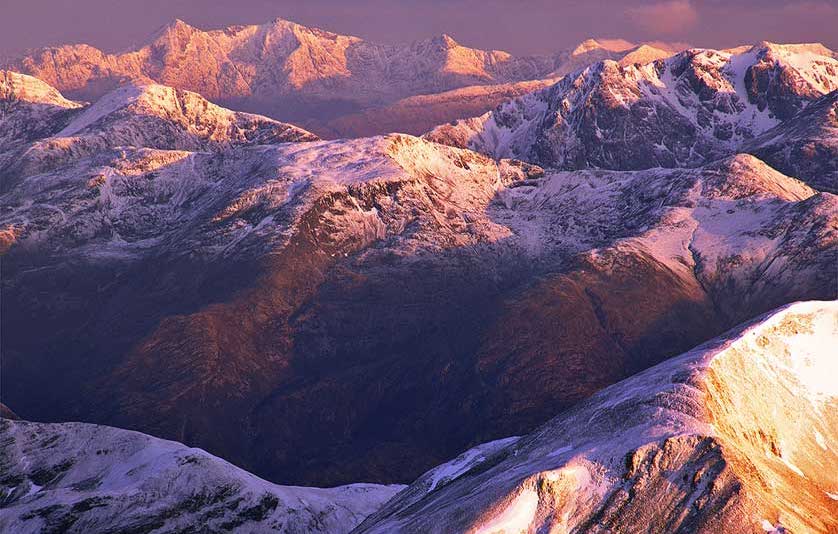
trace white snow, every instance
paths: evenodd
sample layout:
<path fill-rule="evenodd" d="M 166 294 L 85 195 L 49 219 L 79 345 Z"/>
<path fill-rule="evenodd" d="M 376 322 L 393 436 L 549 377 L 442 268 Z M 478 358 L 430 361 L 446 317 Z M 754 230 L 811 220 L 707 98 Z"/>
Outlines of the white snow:
<path fill-rule="evenodd" d="M 520 438 L 516 437 L 509 437 L 485 443 L 468 450 L 450 462 L 443 464 L 424 474 L 421 478 L 430 477 L 429 483 L 428 492 L 434 491 L 440 484 L 449 483 L 463 474 L 475 466 L 483 462 L 488 457 L 500 450 L 516 442 Z"/>
<path fill-rule="evenodd" d="M 518 494 L 499 514 L 488 522 L 478 527 L 473 534 L 512 534 L 525 533 L 529 531 L 529 526 L 533 522 L 538 506 L 539 501 L 537 492 L 531 489 L 525 489 Z"/>

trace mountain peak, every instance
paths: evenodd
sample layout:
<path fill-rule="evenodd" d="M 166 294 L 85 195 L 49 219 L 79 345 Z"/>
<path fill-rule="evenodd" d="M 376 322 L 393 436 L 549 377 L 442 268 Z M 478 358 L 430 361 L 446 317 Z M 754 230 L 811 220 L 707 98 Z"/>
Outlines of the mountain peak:
<path fill-rule="evenodd" d="M 12 71 L 0 70 L 0 100 L 13 100 L 27 102 L 31 104 L 47 104 L 63 108 L 77 108 L 82 106 L 81 104 L 68 100 L 55 88 L 35 77 Z"/>
<path fill-rule="evenodd" d="M 573 49 L 572 54 L 577 55 L 583 54 L 602 47 L 598 41 L 594 39 L 590 38 L 580 43 L 577 47 Z"/>
<path fill-rule="evenodd" d="M 457 48 L 461 45 L 450 35 L 446 33 L 442 33 L 429 39 L 419 41 L 419 43 L 425 43 L 447 49 Z"/>
<path fill-rule="evenodd" d="M 795 54 L 808 53 L 830 57 L 838 59 L 838 53 L 829 48 L 821 43 L 816 42 L 810 43 L 795 43 L 783 44 L 766 41 L 762 41 L 752 45 L 750 49 L 752 52 L 769 51 L 776 53 Z"/>
<path fill-rule="evenodd" d="M 611 52 L 622 52 L 635 47 L 635 44 L 626 40 L 617 38 L 609 39 L 605 39 L 601 38 L 597 39 L 590 38 L 581 42 L 572 50 L 572 55 L 580 55 L 588 53 L 595 50 L 603 50 Z"/>
<path fill-rule="evenodd" d="M 151 42 L 156 42 L 164 38 L 170 38 L 180 36 L 188 36 L 200 30 L 190 25 L 181 19 L 176 18 L 168 23 L 160 27 L 157 31 L 152 34 Z"/>

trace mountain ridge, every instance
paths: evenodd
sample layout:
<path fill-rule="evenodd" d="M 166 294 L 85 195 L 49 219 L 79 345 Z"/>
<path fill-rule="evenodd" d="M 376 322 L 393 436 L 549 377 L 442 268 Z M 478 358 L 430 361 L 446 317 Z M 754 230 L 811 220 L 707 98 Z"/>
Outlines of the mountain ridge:
<path fill-rule="evenodd" d="M 639 46 L 627 42 L 615 47 L 613 40 L 587 41 L 575 50 L 562 51 L 551 56 L 515 56 L 500 50 L 483 50 L 462 46 L 449 34 L 397 45 L 373 43 L 357 37 L 342 35 L 278 19 L 268 23 L 203 31 L 178 19 L 156 31 L 146 45 L 122 53 L 110 54 L 85 44 L 50 47 L 30 52 L 6 67 L 39 77 L 73 97 L 94 101 L 105 92 L 127 82 L 146 83 L 155 82 L 198 93 L 219 104 L 243 111 L 255 112 L 295 122 L 331 120 L 339 116 L 380 107 L 408 97 L 443 92 L 468 86 L 503 84 L 558 76 L 601 58 L 621 58 Z M 644 54 L 664 57 L 672 52 L 643 45 Z"/>

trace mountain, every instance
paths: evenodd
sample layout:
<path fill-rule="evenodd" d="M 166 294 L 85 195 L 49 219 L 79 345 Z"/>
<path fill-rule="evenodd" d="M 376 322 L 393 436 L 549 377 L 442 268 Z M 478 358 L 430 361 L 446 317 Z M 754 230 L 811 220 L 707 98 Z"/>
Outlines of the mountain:
<path fill-rule="evenodd" d="M 317 140 L 316 136 L 300 128 L 260 116 L 231 111 L 212 104 L 197 94 L 158 85 L 126 85 L 107 94 L 91 106 L 67 100 L 53 88 L 33 78 L 15 73 L 0 71 L 4 83 L 0 87 L 0 104 L 5 112 L 0 117 L 0 150 L 0 175 L 5 178 L 4 191 L 11 184 L 27 176 L 47 171 L 55 167 L 108 148 L 131 146 L 185 150 L 219 150 L 236 145 L 308 141 Z"/>
<path fill-rule="evenodd" d="M 361 139 L 271 144 L 228 144 L 202 151 L 103 145 L 91 154 L 58 153 L 47 169 L 19 177 L 0 198 L 4 245 L 2 289 L 3 399 L 24 419 L 92 422 L 135 429 L 203 448 L 274 482 L 332 486 L 357 481 L 406 482 L 470 445 L 527 431 L 602 388 L 679 353 L 751 317 L 793 300 L 836 298 L 833 280 L 838 199 L 775 171 L 753 156 L 737 155 L 698 168 L 559 172 L 520 162 L 492 158 L 405 135 Z M 91 121 L 92 136 L 111 121 Z M 135 136 L 136 142 L 181 137 Z M 29 150 L 36 155 L 44 150 L 37 140 Z"/>
<path fill-rule="evenodd" d="M 832 468 L 838 460 L 834 445 L 838 437 L 838 395 L 832 375 L 834 341 L 838 327 L 838 305 L 834 302 L 801 302 L 770 313 L 686 353 L 603 390 L 525 436 L 480 446 L 420 477 L 353 532 L 695 532 L 834 532 L 838 526 L 838 477 Z"/>
<path fill-rule="evenodd" d="M 456 146 L 468 147 L 498 158 L 512 157 L 560 169 L 604 168 L 618 170 L 630 170 L 657 167 L 694 167 L 743 150 L 752 139 L 790 119 L 824 94 L 838 89 L 838 61 L 835 53 L 821 45 L 781 45 L 765 43 L 726 51 L 691 49 L 669 58 L 645 64 L 622 65 L 606 60 L 567 76 L 551 87 L 507 102 L 486 115 L 441 126 L 428 134 L 428 139 Z"/>
<path fill-rule="evenodd" d="M 53 87 L 35 78 L 8 71 L 0 71 L 0 148 L 0 169 L 8 164 L 7 157 L 34 140 L 46 137 L 64 127 L 79 110 L 83 108 L 83 104 L 66 99 Z"/>
<path fill-rule="evenodd" d="M 401 99 L 391 104 L 339 117 L 325 123 L 307 122 L 307 126 L 328 138 L 366 136 L 397 132 L 420 135 L 443 123 L 455 121 L 460 118 L 476 116 L 491 110 L 507 101 L 552 85 L 563 75 L 601 60 L 612 59 L 624 64 L 645 63 L 670 56 L 682 49 L 661 43 L 657 47 L 645 44 L 637 45 L 621 40 L 604 40 L 604 44 L 590 38 L 572 50 L 561 52 L 554 57 L 554 64 L 559 66 L 544 79 L 509 83 L 470 86 L 437 93 L 416 95 Z"/>
<path fill-rule="evenodd" d="M 22 533 L 163 532 L 185 532 L 200 526 L 202 532 L 227 532 L 346 533 L 403 487 L 358 484 L 328 489 L 278 486 L 258 478 L 204 451 L 130 431 L 81 423 L 60 423 L 46 424 L 0 419 L 0 463 L 2 467 L 0 531 Z"/>
<path fill-rule="evenodd" d="M 93 100 L 129 81 L 142 84 L 157 83 L 198 93 L 214 102 L 233 108 L 314 126 L 341 116 L 381 107 L 411 96 L 433 94 L 469 86 L 503 84 L 554 77 L 601 59 L 619 59 L 638 52 L 645 57 L 671 55 L 665 44 L 636 46 L 626 42 L 588 40 L 577 48 L 550 56 L 516 57 L 502 51 L 473 49 L 457 43 L 451 36 L 443 35 L 403 45 L 382 45 L 278 19 L 262 25 L 234 26 L 205 32 L 178 20 L 160 29 L 145 46 L 119 54 L 109 54 L 88 45 L 67 45 L 36 50 L 6 67 L 38 77 L 74 98 Z M 381 126 L 373 133 L 387 133 Z"/>

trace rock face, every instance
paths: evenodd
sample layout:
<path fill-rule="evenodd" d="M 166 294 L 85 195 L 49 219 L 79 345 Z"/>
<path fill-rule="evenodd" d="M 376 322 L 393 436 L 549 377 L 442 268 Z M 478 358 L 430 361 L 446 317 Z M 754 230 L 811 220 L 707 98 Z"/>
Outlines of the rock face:
<path fill-rule="evenodd" d="M 128 427 L 199 446 L 276 482 L 330 485 L 359 481 L 403 482 L 475 443 L 525 432 L 602 388 L 683 351 L 755 315 L 794 300 L 836 298 L 833 274 L 838 199 L 775 171 L 752 156 L 738 155 L 699 168 L 634 171 L 546 172 L 532 165 L 486 157 L 404 135 L 344 141 L 225 146 L 206 152 L 106 146 L 86 155 L 59 154 L 47 170 L 18 178 L 0 199 L 3 242 L 3 397 L 24 419 L 79 420 Z"/>
<path fill-rule="evenodd" d="M 184 532 L 199 528 L 201 532 L 229 532 L 346 533 L 403 487 L 359 484 L 326 489 L 280 486 L 269 483 L 201 450 L 126 430 L 81 423 L 60 423 L 46 424 L 0 419 L 0 504 L 0 531 L 20 533 Z"/>
<path fill-rule="evenodd" d="M 439 142 L 471 148 L 498 158 L 511 157 L 562 169 L 599 168 L 629 170 L 657 167 L 693 167 L 745 149 L 753 139 L 804 111 L 808 104 L 838 88 L 838 63 L 835 53 L 820 45 L 779 45 L 764 43 L 752 47 L 723 51 L 694 49 L 647 64 L 622 65 L 608 60 L 569 75 L 550 88 L 505 103 L 489 114 L 436 128 L 426 138 Z M 799 146 L 807 146 L 813 141 L 799 140 Z M 823 111 L 818 117 L 828 122 Z"/>
<path fill-rule="evenodd" d="M 800 177 L 817 189 L 838 194 L 838 89 L 814 101 L 796 115 L 746 143 L 743 150 L 759 157 L 775 168 L 789 175 Z"/>
<path fill-rule="evenodd" d="M 838 392 L 834 379 L 835 355 L 832 349 L 838 332 L 838 305 L 834 302 L 803 302 L 779 309 L 686 353 L 603 390 L 524 437 L 481 446 L 419 478 L 356 529 L 357 533 L 390 532 L 586 532 L 834 532 L 838 527 L 838 476 L 832 468 L 838 460 L 834 445 L 838 439 Z M 438 481 L 439 472 L 450 474 Z"/>
<path fill-rule="evenodd" d="M 198 93 L 219 104 L 295 122 L 316 125 L 342 115 L 378 108 L 411 96 L 434 94 L 468 86 L 501 84 L 559 76 L 595 61 L 628 57 L 661 57 L 673 53 L 667 45 L 650 46 L 619 42 L 587 41 L 573 50 L 542 57 L 515 57 L 503 51 L 486 51 L 465 47 L 446 35 L 402 45 L 382 45 L 278 19 L 262 25 L 229 27 L 205 32 L 178 20 L 160 30 L 147 45 L 123 54 L 109 54 L 87 45 L 68 45 L 39 50 L 12 63 L 8 67 L 37 77 L 75 98 L 94 100 L 127 81 L 146 84 L 154 82 Z M 369 125 L 362 124 L 348 132 L 354 136 L 369 131 Z M 387 133 L 383 124 L 370 133 Z M 416 124 L 428 124 L 427 118 Z M 344 132 L 352 123 L 341 127 Z"/>

